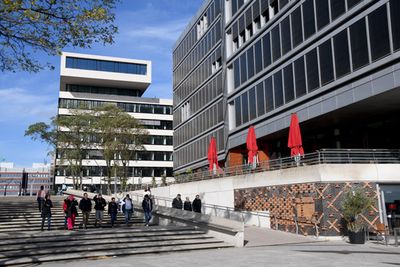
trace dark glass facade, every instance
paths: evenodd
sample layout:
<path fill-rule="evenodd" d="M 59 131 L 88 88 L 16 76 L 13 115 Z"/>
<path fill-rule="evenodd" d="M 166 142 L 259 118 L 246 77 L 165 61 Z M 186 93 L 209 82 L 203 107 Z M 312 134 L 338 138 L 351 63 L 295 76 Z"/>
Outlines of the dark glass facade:
<path fill-rule="evenodd" d="M 71 57 L 66 57 L 66 68 L 100 71 L 113 72 L 133 74 L 142 75 L 147 75 L 147 65 L 145 64 L 128 63 L 122 62 L 107 61 L 103 60 L 90 59 Z"/>

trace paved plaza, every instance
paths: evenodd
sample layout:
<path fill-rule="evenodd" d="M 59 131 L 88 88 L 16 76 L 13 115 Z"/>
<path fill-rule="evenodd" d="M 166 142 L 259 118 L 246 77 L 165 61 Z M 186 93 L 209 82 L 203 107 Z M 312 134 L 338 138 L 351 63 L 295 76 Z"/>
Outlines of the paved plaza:
<path fill-rule="evenodd" d="M 245 232 L 246 246 L 242 248 L 233 248 L 212 250 L 170 253 L 168 254 L 154 254 L 139 256 L 120 257 L 67 262 L 69 267 L 91 266 L 102 267 L 115 266 L 124 267 L 133 266 L 149 267 L 172 266 L 176 267 L 183 266 L 270 266 L 294 266 L 298 267 L 305 266 L 396 266 L 400 266 L 400 247 L 386 246 L 380 243 L 370 242 L 364 245 L 350 245 L 345 240 L 326 241 L 318 240 L 311 237 L 305 237 L 277 231 L 254 228 L 247 228 Z M 40 265 L 43 266 L 65 266 L 65 263 L 59 263 L 53 262 Z"/>

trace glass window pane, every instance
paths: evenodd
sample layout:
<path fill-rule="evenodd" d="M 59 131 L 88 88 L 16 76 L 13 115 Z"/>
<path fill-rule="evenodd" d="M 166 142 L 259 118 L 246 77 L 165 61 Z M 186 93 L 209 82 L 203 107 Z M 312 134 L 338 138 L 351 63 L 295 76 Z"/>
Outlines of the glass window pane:
<path fill-rule="evenodd" d="M 359 68 L 368 64 L 369 62 L 368 47 L 367 40 L 366 27 L 365 18 L 362 18 L 357 22 L 350 26 L 350 34 L 351 46 L 352 58 L 353 70 Z"/>
<path fill-rule="evenodd" d="M 254 45 L 255 57 L 255 72 L 257 73 L 261 71 L 263 67 L 262 64 L 262 47 L 261 40 L 260 40 Z"/>
<path fill-rule="evenodd" d="M 302 36 L 303 32 L 302 32 L 301 13 L 301 7 L 299 7 L 292 13 L 291 18 L 292 32 L 293 46 L 294 47 L 295 47 L 303 41 L 303 37 Z"/>
<path fill-rule="evenodd" d="M 274 77 L 274 91 L 275 103 L 275 107 L 279 107 L 279 106 L 283 105 L 283 97 L 282 78 L 282 71 L 278 71 L 280 72 L 275 73 L 273 77 Z"/>
<path fill-rule="evenodd" d="M 256 96 L 255 87 L 254 87 L 249 90 L 249 108 L 250 120 L 251 120 L 255 119 L 257 115 L 256 112 L 256 104 L 257 106 L 256 100 Z"/>
<path fill-rule="evenodd" d="M 317 51 L 318 50 L 314 49 L 313 50 L 306 54 L 307 75 L 308 88 L 308 92 L 310 92 L 318 88 L 319 88 L 319 75 L 318 66 Z"/>
<path fill-rule="evenodd" d="M 280 36 L 279 25 L 278 25 L 273 29 L 272 30 L 272 48 L 273 60 L 275 61 L 280 58 L 281 54 L 280 41 Z"/>
<path fill-rule="evenodd" d="M 271 64 L 271 51 L 270 38 L 270 34 L 268 33 L 262 38 L 263 46 L 263 60 L 264 68 L 265 68 Z"/>
<path fill-rule="evenodd" d="M 234 87 L 236 88 L 240 86 L 240 71 L 239 58 L 235 60 L 233 64 L 234 68 Z"/>
<path fill-rule="evenodd" d="M 265 115 L 265 109 L 264 96 L 264 92 L 263 83 L 258 83 L 260 84 L 256 85 L 257 99 L 257 115 L 258 117 L 263 115 L 264 113 Z"/>
<path fill-rule="evenodd" d="M 347 0 L 347 5 L 349 10 L 350 9 L 362 1 L 363 0 Z"/>
<path fill-rule="evenodd" d="M 247 65 L 248 75 L 248 79 L 252 78 L 254 75 L 254 60 L 253 51 L 253 47 L 250 47 L 247 52 Z"/>
<path fill-rule="evenodd" d="M 300 97 L 306 94 L 306 81 L 305 76 L 304 59 L 305 58 L 301 57 L 294 62 L 295 74 L 295 82 L 296 94 L 296 98 Z"/>
<path fill-rule="evenodd" d="M 345 0 L 331 0 L 331 8 L 332 20 L 334 20 L 341 15 L 345 13 Z"/>
<path fill-rule="evenodd" d="M 369 29 L 371 46 L 371 50 L 372 60 L 376 60 L 390 53 L 390 52 L 388 25 L 386 7 L 386 5 L 383 5 L 368 16 L 369 22 Z"/>
<path fill-rule="evenodd" d="M 281 24 L 282 40 L 282 56 L 291 50 L 291 42 L 290 25 L 290 21 L 288 16 L 287 18 L 283 20 Z"/>
<path fill-rule="evenodd" d="M 350 72 L 350 67 L 349 56 L 348 45 L 347 30 L 345 29 L 334 37 L 334 43 L 335 59 L 335 63 L 336 77 L 338 78 Z"/>
<path fill-rule="evenodd" d="M 315 33 L 315 26 L 314 11 L 314 7 L 313 0 L 306 0 L 303 5 L 303 21 L 304 33 L 305 39 L 309 38 L 311 36 Z"/>
<path fill-rule="evenodd" d="M 287 103 L 293 100 L 294 98 L 294 92 L 293 75 L 292 64 L 290 64 L 290 65 L 284 68 L 284 79 L 285 103 Z"/>
<path fill-rule="evenodd" d="M 265 94 L 265 100 L 266 110 L 267 112 L 273 110 L 274 108 L 273 90 L 272 81 L 272 77 L 268 77 L 264 82 Z"/>
<path fill-rule="evenodd" d="M 329 23 L 329 0 L 317 0 L 316 3 L 317 24 L 318 30 L 319 30 L 325 26 Z"/>
<path fill-rule="evenodd" d="M 390 0 L 391 23 L 392 28 L 392 32 L 393 44 L 394 50 L 396 50 L 400 48 L 400 1 L 396 0 Z"/>
<path fill-rule="evenodd" d="M 334 79 L 333 64 L 332 53 L 331 40 L 328 40 L 319 46 L 320 67 L 321 77 L 321 84 L 323 85 L 327 83 L 332 81 Z"/>
<path fill-rule="evenodd" d="M 245 93 L 241 95 L 242 107 L 242 120 L 243 124 L 248 122 L 249 120 L 249 111 L 248 98 L 248 94 L 246 91 Z"/>
<path fill-rule="evenodd" d="M 246 53 L 243 53 L 240 57 L 240 61 L 241 83 L 242 84 L 247 81 L 247 75 L 246 58 Z"/>

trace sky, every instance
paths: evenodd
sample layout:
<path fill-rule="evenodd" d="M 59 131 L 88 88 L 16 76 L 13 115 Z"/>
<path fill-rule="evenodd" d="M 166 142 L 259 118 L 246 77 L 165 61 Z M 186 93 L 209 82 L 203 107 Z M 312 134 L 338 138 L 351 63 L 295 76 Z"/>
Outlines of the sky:
<path fill-rule="evenodd" d="M 119 32 L 115 37 L 115 43 L 107 46 L 97 45 L 89 49 L 74 49 L 69 46 L 63 51 L 148 60 L 152 60 L 152 83 L 143 97 L 172 98 L 172 49 L 175 42 L 204 0 L 121 0 L 115 10 L 116 18 L 115 24 L 119 27 Z M 32 124 L 38 122 L 48 122 L 51 117 L 57 115 L 57 109 L 59 86 L 60 58 L 43 56 L 40 61 L 53 63 L 55 70 L 44 70 L 35 74 L 23 72 L 11 73 L 0 72 L 0 161 L 13 162 L 20 167 L 29 167 L 35 162 L 41 163 L 50 161 L 48 156 L 49 148 L 46 144 L 39 141 L 34 141 L 24 135 L 25 130 Z"/>

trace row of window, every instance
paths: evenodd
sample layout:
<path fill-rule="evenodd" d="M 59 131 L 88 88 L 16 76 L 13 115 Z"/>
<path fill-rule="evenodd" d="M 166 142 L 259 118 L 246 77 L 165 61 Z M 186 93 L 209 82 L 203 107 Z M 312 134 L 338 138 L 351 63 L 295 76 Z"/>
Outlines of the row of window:
<path fill-rule="evenodd" d="M 110 61 L 91 59 L 80 58 L 72 57 L 66 57 L 66 68 L 82 69 L 87 70 L 103 71 L 112 72 L 124 73 L 142 75 L 147 75 L 147 65 L 145 64 L 130 63 Z"/>
<path fill-rule="evenodd" d="M 277 13 L 285 6 L 287 5 L 290 0 L 256 0 L 253 4 L 253 13 L 259 13 L 260 9 L 262 13 L 268 12 L 276 14 Z M 226 8 L 231 10 L 230 15 L 233 16 L 237 13 L 236 12 L 249 0 L 232 0 L 225 2 L 227 3 Z M 251 17 L 251 11 L 250 9 L 250 14 L 247 15 Z M 249 8 L 245 12 L 249 12 Z"/>
<path fill-rule="evenodd" d="M 195 113 L 199 110 L 204 107 L 209 103 L 215 98 L 223 92 L 222 83 L 222 74 L 220 73 L 206 84 L 187 100 L 189 104 L 190 109 L 188 113 L 191 115 Z M 174 126 L 175 127 L 185 120 L 182 116 L 181 112 L 174 112 L 173 116 Z M 178 103 L 182 101 L 181 100 L 178 94 L 174 94 L 174 103 Z"/>
<path fill-rule="evenodd" d="M 65 88 L 61 88 L 61 91 L 74 92 L 84 93 L 95 94 L 116 95 L 128 96 L 139 97 L 143 94 L 140 90 L 132 89 L 119 88 L 101 87 L 94 86 L 80 85 L 67 84 Z"/>
<path fill-rule="evenodd" d="M 172 152 L 154 151 L 137 151 L 139 152 L 132 153 L 130 160 L 138 160 L 157 161 L 172 161 Z M 85 159 L 89 159 L 104 160 L 104 154 L 103 150 L 84 150 L 83 153 L 84 153 L 84 157 Z M 57 159 L 62 159 L 64 154 L 62 151 L 58 151 L 57 154 Z M 120 157 L 117 158 L 120 159 Z M 114 159 L 116 158 L 115 156 Z"/>
<path fill-rule="evenodd" d="M 231 125 L 231 129 L 246 123 L 280 106 L 315 90 L 325 85 L 373 62 L 391 53 L 390 36 L 388 21 L 387 6 L 383 5 L 371 13 L 366 17 L 362 18 L 306 54 L 273 74 L 235 99 L 231 104 L 235 106 L 235 126 Z M 394 51 L 400 49 L 400 2 L 396 0 L 390 0 L 390 7 L 393 47 Z"/>
<path fill-rule="evenodd" d="M 117 105 L 121 109 L 126 112 L 140 113 L 161 114 L 172 114 L 172 106 L 161 105 L 143 104 L 134 103 L 114 102 L 102 101 L 92 100 L 70 99 L 65 99 L 61 98 L 59 101 L 59 108 L 74 109 L 78 109 L 82 108 L 89 109 L 93 109 L 109 104 Z"/>
<path fill-rule="evenodd" d="M 175 90 L 174 93 L 180 99 L 185 99 L 192 92 L 210 76 L 216 71 L 213 68 L 213 63 L 221 59 L 221 47 L 219 46 L 206 60 L 199 64 L 198 68 L 191 73 Z M 180 102 L 174 102 L 174 105 L 179 105 Z"/>
<path fill-rule="evenodd" d="M 306 0 L 302 5 L 297 8 L 280 23 L 267 33 L 244 53 L 234 61 L 233 65 L 234 77 L 234 88 L 238 87 L 263 69 L 267 68 L 269 65 L 278 60 L 284 55 L 316 33 L 316 31 L 321 29 L 346 12 L 346 7 L 345 0 L 321 0 L 315 1 L 316 5 L 314 5 L 314 0 Z M 350 9 L 362 0 L 347 0 L 347 8 Z M 315 15 L 316 13 L 317 23 L 315 23 Z"/>
<path fill-rule="evenodd" d="M 223 116 L 223 104 L 222 100 L 221 100 L 198 115 L 174 131 L 174 147 L 177 147 L 188 140 L 196 136 L 217 124 L 223 121 L 224 117 Z"/>
<path fill-rule="evenodd" d="M 201 60 L 221 38 L 221 18 L 211 29 L 200 42 L 197 43 L 196 46 L 189 54 L 174 71 L 173 80 L 173 85 L 174 87 L 181 82 L 184 78 Z M 222 56 L 219 55 L 218 58 Z"/>
<path fill-rule="evenodd" d="M 0 178 L 20 179 L 22 178 L 22 172 L 17 172 L 19 173 L 12 172 L 14 173 L 0 173 Z M 33 173 L 29 173 L 28 171 L 28 178 L 45 178 L 50 176 L 50 174 L 48 173 L 41 174 Z"/>
<path fill-rule="evenodd" d="M 185 165 L 196 160 L 207 157 L 208 150 L 211 137 L 215 137 L 217 144 L 217 150 L 220 151 L 224 149 L 224 129 L 222 128 L 209 134 L 204 136 L 189 144 L 188 145 L 174 151 L 174 169 L 176 169 L 183 165 Z"/>
<path fill-rule="evenodd" d="M 160 177 L 164 176 L 171 177 L 173 176 L 173 172 L 172 168 L 167 168 L 161 167 L 157 168 L 145 167 L 128 167 L 127 170 L 128 177 Z M 106 168 L 98 166 L 84 166 L 83 177 L 96 176 L 106 176 Z M 67 177 L 71 176 L 71 171 L 66 167 L 58 167 L 56 171 L 56 176 L 67 176 Z"/>
<path fill-rule="evenodd" d="M 188 52 L 198 40 L 199 38 L 197 30 L 197 26 L 198 21 L 190 30 L 176 48 L 173 53 L 173 68 L 180 64 L 180 63 L 185 57 Z M 208 24 L 211 25 L 215 19 L 221 12 L 221 2 L 224 0 L 213 0 L 206 11 L 202 16 L 207 15 Z"/>

